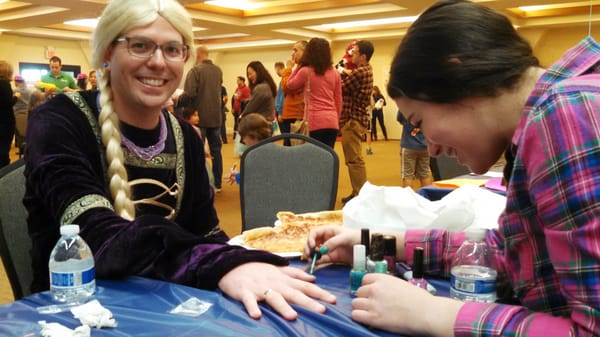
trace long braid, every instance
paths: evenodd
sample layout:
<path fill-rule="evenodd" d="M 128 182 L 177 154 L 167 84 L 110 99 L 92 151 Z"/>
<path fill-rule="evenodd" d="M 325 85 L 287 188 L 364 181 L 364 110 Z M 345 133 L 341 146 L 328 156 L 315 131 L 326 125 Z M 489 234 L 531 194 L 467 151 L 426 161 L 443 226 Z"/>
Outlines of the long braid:
<path fill-rule="evenodd" d="M 101 110 L 99 118 L 102 140 L 106 148 L 106 154 L 108 165 L 109 186 L 113 200 L 113 205 L 117 214 L 122 217 L 128 220 L 132 220 L 135 216 L 135 208 L 131 198 L 131 190 L 128 181 L 128 177 L 124 162 L 124 155 L 121 146 L 121 138 L 118 115 L 114 112 L 112 104 L 112 92 L 109 83 L 106 79 L 110 78 L 109 70 L 105 70 L 97 73 L 104 73 L 98 77 L 98 82 L 100 90 L 100 102 Z"/>

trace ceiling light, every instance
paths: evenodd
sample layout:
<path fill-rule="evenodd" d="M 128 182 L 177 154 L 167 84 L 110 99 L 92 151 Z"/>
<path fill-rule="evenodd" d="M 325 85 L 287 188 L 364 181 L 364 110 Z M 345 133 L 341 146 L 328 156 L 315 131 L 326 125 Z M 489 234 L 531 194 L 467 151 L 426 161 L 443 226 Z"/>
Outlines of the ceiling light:
<path fill-rule="evenodd" d="M 383 25 L 403 23 L 411 23 L 415 21 L 419 16 L 408 16 L 406 17 L 402 17 L 379 19 L 367 20 L 347 22 L 343 22 L 328 24 L 326 24 L 310 27 L 315 29 L 322 30 L 337 29 L 362 27 L 367 26 Z"/>
<path fill-rule="evenodd" d="M 97 18 L 93 18 L 95 19 L 83 19 L 77 20 L 65 21 L 64 24 L 69 25 L 84 27 L 90 28 L 94 28 L 97 26 L 99 19 Z"/>
<path fill-rule="evenodd" d="M 279 39 L 271 40 L 247 41 L 226 43 L 214 43 L 216 44 L 211 43 L 209 46 L 210 50 L 217 50 L 230 49 L 241 48 L 256 47 L 254 48 L 263 47 L 283 45 L 293 45 L 296 41 L 291 40 Z"/>
<path fill-rule="evenodd" d="M 587 7 L 591 5 L 595 5 L 600 3 L 599 1 L 578 1 L 580 2 L 561 3 L 549 5 L 524 6 L 517 7 L 522 11 L 526 12 L 531 11 L 535 11 L 566 8 L 579 7 Z"/>
<path fill-rule="evenodd" d="M 262 5 L 248 0 L 210 0 L 203 3 L 215 6 L 234 9 L 243 10 L 253 10 L 262 7 Z"/>
<path fill-rule="evenodd" d="M 230 34 L 224 34 L 210 35 L 198 37 L 198 38 L 203 40 L 214 39 L 237 38 L 235 37 L 245 37 L 250 36 L 249 34 L 241 33 L 232 33 Z"/>

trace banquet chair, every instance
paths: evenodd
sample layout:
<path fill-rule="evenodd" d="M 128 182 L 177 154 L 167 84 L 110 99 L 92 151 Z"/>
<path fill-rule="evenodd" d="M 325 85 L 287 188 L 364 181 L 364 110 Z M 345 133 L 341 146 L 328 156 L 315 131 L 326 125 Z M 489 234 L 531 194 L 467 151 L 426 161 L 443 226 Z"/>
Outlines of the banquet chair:
<path fill-rule="evenodd" d="M 278 211 L 289 211 L 297 213 L 331 210 L 335 207 L 338 183 L 339 167 L 339 160 L 335 151 L 328 146 L 312 138 L 292 133 L 283 134 L 268 138 L 246 149 L 242 155 L 240 166 L 240 196 L 242 219 L 242 230 L 274 225 Z M 304 144 L 293 146 L 282 146 L 280 141 L 284 139 L 292 139 L 305 140 Z"/>
<path fill-rule="evenodd" d="M 22 158 L 0 169 L 0 253 L 12 290 L 15 300 L 17 300 L 30 294 L 30 286 L 33 275 L 30 252 L 32 244 L 28 234 L 26 218 L 27 218 L 27 212 L 22 201 L 25 192 L 24 161 Z"/>

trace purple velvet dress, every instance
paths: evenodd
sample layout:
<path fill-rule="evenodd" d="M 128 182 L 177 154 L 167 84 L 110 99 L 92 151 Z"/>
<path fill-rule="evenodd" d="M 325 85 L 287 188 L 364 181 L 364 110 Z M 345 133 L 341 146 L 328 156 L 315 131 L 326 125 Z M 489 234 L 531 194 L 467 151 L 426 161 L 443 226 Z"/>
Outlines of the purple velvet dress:
<path fill-rule="evenodd" d="M 75 223 L 80 225 L 81 235 L 94 251 L 97 278 L 118 278 L 137 275 L 208 289 L 216 288 L 221 277 L 229 271 L 246 262 L 257 261 L 286 266 L 287 261 L 273 254 L 227 245 L 227 235 L 218 228 L 218 220 L 213 204 L 213 192 L 209 185 L 202 142 L 191 125 L 165 112 L 168 134 L 164 152 L 145 162 L 125 150 L 125 163 L 130 182 L 141 178 L 151 178 L 178 192 L 178 197 L 166 193 L 154 200 L 175 210 L 171 221 L 164 218 L 170 212 L 154 203 L 143 203 L 136 206 L 136 219 L 130 222 L 117 215 L 112 208 L 112 198 L 108 189 L 107 164 L 98 126 L 97 91 L 81 91 L 57 96 L 32 112 L 28 126 L 25 173 L 27 181 L 24 203 L 29 212 L 28 227 L 32 243 L 32 261 L 35 274 L 32 288 L 33 292 L 48 289 L 48 261 L 51 250 L 58 239 L 60 224 Z M 122 132 L 137 145 L 144 146 L 156 142 L 158 130 L 143 130 L 122 124 Z M 155 197 L 165 191 L 155 184 L 141 183 L 132 187 L 132 200 Z"/>

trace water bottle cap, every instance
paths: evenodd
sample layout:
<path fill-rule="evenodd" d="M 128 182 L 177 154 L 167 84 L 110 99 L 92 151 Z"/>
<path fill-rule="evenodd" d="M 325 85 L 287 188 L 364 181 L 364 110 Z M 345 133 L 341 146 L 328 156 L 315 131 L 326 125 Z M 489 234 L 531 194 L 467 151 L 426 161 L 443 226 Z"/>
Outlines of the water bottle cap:
<path fill-rule="evenodd" d="M 465 231 L 466 238 L 469 240 L 474 241 L 479 241 L 485 239 L 486 229 L 480 228 L 470 228 Z"/>
<path fill-rule="evenodd" d="M 80 228 L 79 229 L 79 225 L 74 224 L 71 224 L 69 225 L 62 225 L 60 228 L 60 232 L 61 236 L 71 236 L 79 234 Z"/>
<path fill-rule="evenodd" d="M 353 269 L 356 270 L 364 270 L 366 269 L 366 265 L 365 246 L 360 244 L 357 244 L 353 246 Z"/>

